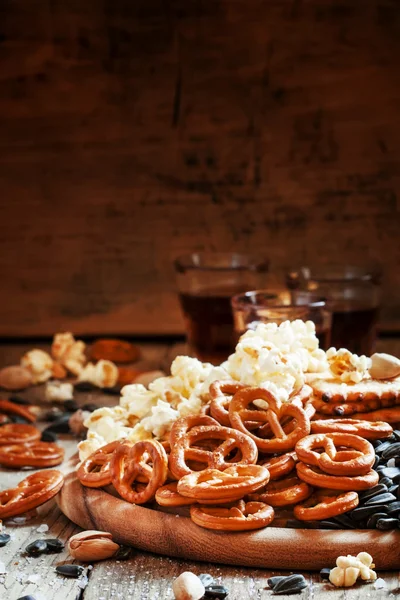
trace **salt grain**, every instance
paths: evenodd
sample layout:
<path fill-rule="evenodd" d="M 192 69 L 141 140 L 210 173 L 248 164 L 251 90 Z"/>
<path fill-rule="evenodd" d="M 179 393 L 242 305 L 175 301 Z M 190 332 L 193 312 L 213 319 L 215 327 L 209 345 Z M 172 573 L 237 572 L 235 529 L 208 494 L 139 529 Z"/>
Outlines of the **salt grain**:
<path fill-rule="evenodd" d="M 35 574 L 30 574 L 26 580 L 26 583 L 37 583 L 40 581 L 41 577 L 41 575 L 37 573 Z"/>
<path fill-rule="evenodd" d="M 49 530 L 49 526 L 46 524 L 42 524 L 35 530 L 39 533 L 44 533 L 48 531 Z"/>
<path fill-rule="evenodd" d="M 387 588 L 387 586 L 386 582 L 382 578 L 378 578 L 374 583 L 373 585 L 375 589 L 383 589 Z"/>
<path fill-rule="evenodd" d="M 0 561 L 0 573 L 4 574 L 7 573 L 7 572 L 4 562 Z"/>

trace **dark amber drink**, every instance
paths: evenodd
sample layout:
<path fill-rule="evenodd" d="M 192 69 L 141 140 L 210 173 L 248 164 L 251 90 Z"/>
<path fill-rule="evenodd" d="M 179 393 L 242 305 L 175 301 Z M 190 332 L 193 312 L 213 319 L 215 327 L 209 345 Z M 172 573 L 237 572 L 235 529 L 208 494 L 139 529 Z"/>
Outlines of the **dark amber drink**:
<path fill-rule="evenodd" d="M 210 362 L 217 365 L 226 360 L 235 349 L 235 338 L 230 300 L 232 295 L 253 288 L 255 284 L 263 282 L 268 269 L 268 261 L 262 259 L 234 253 L 195 253 L 175 259 L 175 267 L 179 292 L 179 297 L 183 313 L 190 353 L 204 362 Z"/>
<path fill-rule="evenodd" d="M 179 297 L 184 317 L 189 345 L 194 349 L 196 356 L 202 361 L 220 365 L 235 349 L 235 339 L 230 301 L 232 290 L 215 290 L 208 293 L 198 294 L 181 293 Z"/>
<path fill-rule="evenodd" d="M 332 312 L 331 345 L 337 348 L 345 348 L 358 355 L 363 354 L 370 356 L 374 351 L 377 334 L 377 328 L 380 300 L 381 271 L 379 267 L 365 268 L 357 266 L 342 266 L 332 265 L 318 268 L 312 267 L 302 267 L 287 274 L 287 286 L 294 294 L 298 290 L 311 290 L 326 298 Z"/>

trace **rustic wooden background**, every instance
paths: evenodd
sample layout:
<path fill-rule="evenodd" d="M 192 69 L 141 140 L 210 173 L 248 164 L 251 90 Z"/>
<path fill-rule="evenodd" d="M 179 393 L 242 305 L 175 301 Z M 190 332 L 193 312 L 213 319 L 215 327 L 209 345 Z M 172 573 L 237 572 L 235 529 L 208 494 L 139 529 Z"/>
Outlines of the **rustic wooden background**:
<path fill-rule="evenodd" d="M 381 260 L 386 270 L 384 329 L 400 329 L 399 210 L 400 168 L 400 7 L 396 0 L 102 0 L 0 0 L 0 335 L 40 335 L 67 328 L 79 333 L 174 333 L 182 330 L 171 261 L 180 252 L 198 249 L 253 251 L 269 256 L 275 270 L 296 261 Z"/>

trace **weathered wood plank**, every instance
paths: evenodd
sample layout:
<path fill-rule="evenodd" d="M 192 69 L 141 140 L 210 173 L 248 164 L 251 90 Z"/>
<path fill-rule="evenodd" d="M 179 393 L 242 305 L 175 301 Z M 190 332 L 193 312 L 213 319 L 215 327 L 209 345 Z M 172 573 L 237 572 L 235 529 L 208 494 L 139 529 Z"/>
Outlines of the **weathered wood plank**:
<path fill-rule="evenodd" d="M 400 19 L 396 0 L 321 0 L 301 1 L 219 0 L 212 2 L 159 1 L 55 2 L 17 0 L 0 6 L 0 184 L 0 277 L 3 292 L 0 313 L 0 335 L 51 334 L 54 330 L 69 328 L 78 333 L 167 333 L 183 331 L 170 259 L 182 252 L 200 249 L 253 251 L 270 257 L 273 269 L 283 269 L 294 261 L 382 261 L 386 269 L 383 318 L 385 328 L 399 327 L 400 288 L 398 231 L 399 225 L 399 171 Z"/>

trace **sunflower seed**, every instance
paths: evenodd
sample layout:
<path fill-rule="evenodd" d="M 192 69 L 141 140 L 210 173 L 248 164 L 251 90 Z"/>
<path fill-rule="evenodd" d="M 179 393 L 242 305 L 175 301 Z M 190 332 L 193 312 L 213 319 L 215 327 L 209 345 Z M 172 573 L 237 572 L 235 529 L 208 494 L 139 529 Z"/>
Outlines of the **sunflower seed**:
<path fill-rule="evenodd" d="M 400 468 L 398 467 L 387 467 L 382 470 L 382 472 L 383 476 L 388 477 L 395 483 L 399 482 L 400 480 Z"/>
<path fill-rule="evenodd" d="M 64 547 L 65 547 L 63 542 L 57 538 L 50 538 L 45 540 L 47 544 L 47 553 L 59 553 L 63 551 Z"/>
<path fill-rule="evenodd" d="M 375 486 L 374 487 L 359 493 L 359 496 L 360 502 L 363 502 L 370 498 L 371 498 L 377 495 L 377 494 L 386 493 L 388 490 L 387 486 L 381 483 L 380 483 Z"/>
<path fill-rule="evenodd" d="M 392 486 L 393 485 L 393 481 L 388 477 L 382 477 L 380 480 L 380 484 L 386 485 L 388 488 Z"/>
<path fill-rule="evenodd" d="M 341 515 L 335 516 L 333 520 L 341 524 L 343 528 L 348 529 L 346 528 L 352 529 L 356 527 L 356 525 L 355 524 L 347 514 L 343 514 Z"/>
<path fill-rule="evenodd" d="M 1 534 L 0 535 L 0 547 L 4 547 L 10 540 L 11 538 L 9 534 L 3 533 Z"/>
<path fill-rule="evenodd" d="M 394 430 L 393 433 L 392 437 L 397 441 L 400 441 L 400 430 Z"/>
<path fill-rule="evenodd" d="M 391 447 L 391 442 L 387 440 L 387 441 L 382 442 L 382 443 L 375 447 L 375 454 L 381 454 L 387 449 Z"/>
<path fill-rule="evenodd" d="M 74 386 L 75 390 L 83 392 L 89 392 L 93 391 L 97 389 L 95 385 L 89 382 L 85 381 L 80 381 L 74 384 Z"/>
<path fill-rule="evenodd" d="M 360 507 L 356 508 L 349 513 L 348 513 L 353 520 L 358 522 L 364 520 L 362 519 L 367 519 L 372 515 L 378 510 L 378 506 L 367 506 L 365 507 Z"/>
<path fill-rule="evenodd" d="M 133 551 L 131 547 L 127 546 L 120 546 L 119 550 L 113 555 L 113 559 L 118 560 L 127 560 L 131 558 L 133 553 Z"/>
<path fill-rule="evenodd" d="M 323 529 L 338 530 L 342 529 L 342 526 L 340 524 L 333 521 L 327 520 L 323 520 L 319 522 L 320 524 L 320 528 Z"/>
<path fill-rule="evenodd" d="M 377 512 L 370 517 L 367 522 L 367 527 L 371 529 L 377 528 L 376 527 L 377 521 L 381 519 L 387 518 L 387 513 L 383 512 Z"/>
<path fill-rule="evenodd" d="M 396 497 L 394 495 L 387 492 L 388 493 L 377 494 L 379 495 L 374 496 L 365 502 L 365 506 L 379 505 L 383 505 L 396 501 Z"/>
<path fill-rule="evenodd" d="M 281 581 L 276 583 L 273 588 L 274 594 L 286 594 L 299 593 L 308 586 L 308 585 L 303 575 L 298 574 L 294 574 L 287 577 L 283 577 Z"/>
<path fill-rule="evenodd" d="M 385 449 L 382 454 L 382 457 L 386 459 L 391 458 L 399 457 L 400 455 L 400 442 L 395 442 L 397 443 L 392 443 L 389 448 Z"/>
<path fill-rule="evenodd" d="M 206 587 L 205 586 L 205 591 L 204 598 L 209 598 L 220 599 L 222 600 L 227 597 L 229 592 L 227 588 L 225 586 L 217 584 L 213 584 Z"/>
<path fill-rule="evenodd" d="M 93 403 L 87 403 L 81 406 L 82 410 L 85 411 L 93 412 L 93 411 L 98 409 L 99 407 L 99 406 Z"/>
<path fill-rule="evenodd" d="M 330 573 L 331 569 L 329 568 L 324 568 L 320 570 L 320 577 L 325 580 L 328 580 L 329 578 Z"/>
<path fill-rule="evenodd" d="M 400 524 L 400 520 L 395 518 L 382 518 L 377 521 L 376 528 L 380 530 L 388 530 L 393 529 L 399 526 Z"/>
<path fill-rule="evenodd" d="M 72 564 L 63 564 L 65 565 L 60 565 L 56 567 L 56 572 L 59 574 L 69 577 L 73 578 L 77 578 L 81 576 L 85 570 L 83 566 Z"/>
<path fill-rule="evenodd" d="M 400 501 L 397 501 L 392 503 L 388 506 L 387 513 L 389 515 L 392 517 L 396 516 L 396 517 L 400 516 Z"/>
<path fill-rule="evenodd" d="M 36 598 L 34 596 L 30 595 L 25 595 L 23 596 L 18 598 L 17 600 L 36 600 Z"/>
<path fill-rule="evenodd" d="M 60 418 L 55 421 L 43 431 L 49 431 L 57 433 L 70 433 L 69 420 L 70 415 L 69 414 L 65 414 Z"/>
<path fill-rule="evenodd" d="M 47 544 L 45 540 L 38 539 L 31 543 L 26 546 L 25 551 L 28 555 L 33 556 L 38 556 L 43 553 L 47 551 Z"/>
<path fill-rule="evenodd" d="M 41 437 L 41 441 L 50 442 L 55 442 L 59 439 L 58 438 L 57 434 L 53 432 L 48 430 L 44 430 L 42 433 Z"/>
<path fill-rule="evenodd" d="M 199 575 L 199 578 L 205 587 L 209 586 L 213 584 L 215 580 L 214 579 L 210 574 L 204 573 Z"/>
<path fill-rule="evenodd" d="M 280 582 L 284 580 L 287 577 L 283 576 L 274 576 L 270 578 L 268 578 L 267 582 L 268 586 L 272 589 Z"/>
<path fill-rule="evenodd" d="M 79 409 L 79 405 L 78 404 L 75 400 L 71 399 L 70 399 L 63 401 L 63 406 L 66 411 L 69 412 L 74 412 Z"/>
<path fill-rule="evenodd" d="M 121 386 L 117 385 L 116 386 L 110 387 L 102 388 L 102 392 L 108 395 L 120 396 L 121 390 L 122 389 Z"/>
<path fill-rule="evenodd" d="M 18 395 L 11 395 L 8 399 L 9 401 L 14 403 L 16 404 L 23 405 L 27 406 L 32 404 L 32 402 Z"/>

